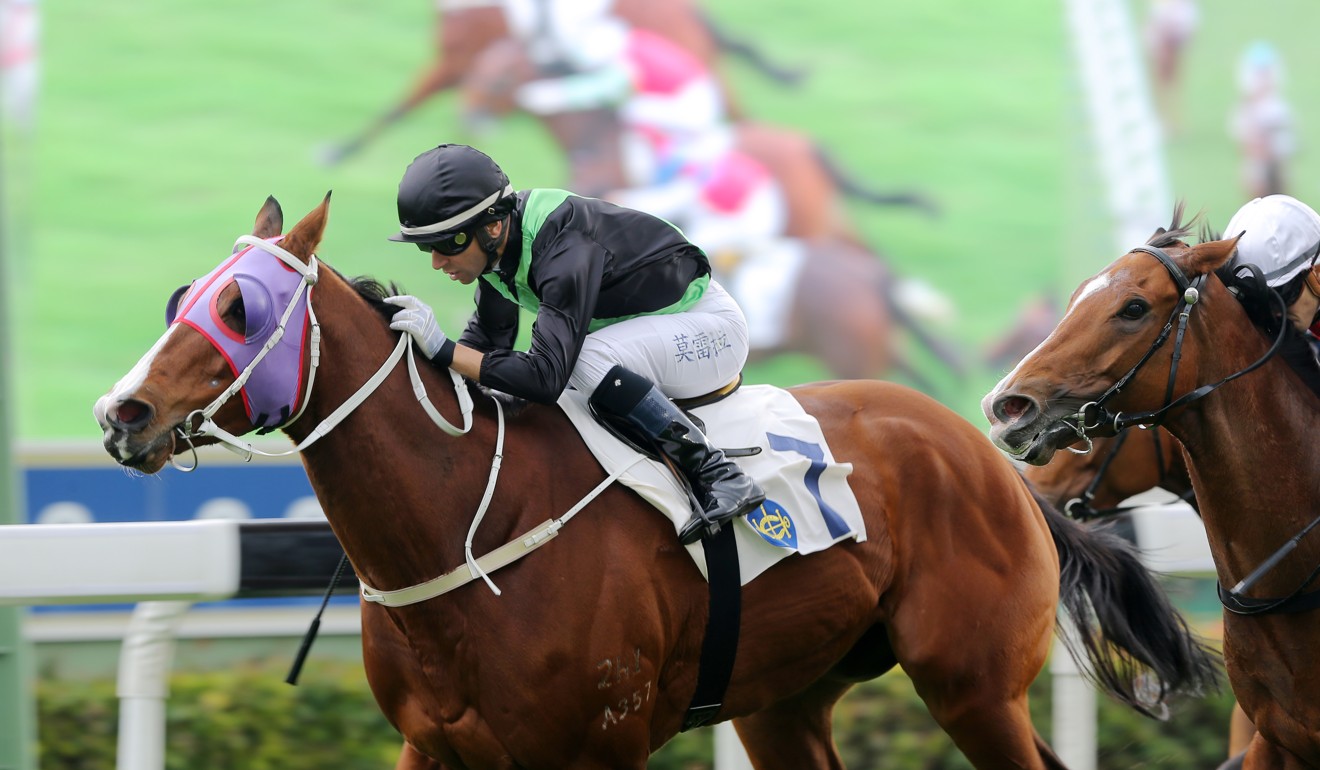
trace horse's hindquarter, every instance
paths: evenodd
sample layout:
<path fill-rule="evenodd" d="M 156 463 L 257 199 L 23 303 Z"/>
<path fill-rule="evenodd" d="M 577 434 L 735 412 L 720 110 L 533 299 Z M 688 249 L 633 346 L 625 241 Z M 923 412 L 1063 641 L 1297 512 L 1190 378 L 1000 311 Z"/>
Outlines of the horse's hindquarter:
<path fill-rule="evenodd" d="M 850 482 L 868 526 L 868 543 L 855 547 L 864 561 L 899 661 L 910 674 L 925 656 L 941 654 L 941 645 L 952 639 L 979 639 L 975 650 L 964 647 L 963 652 L 970 659 L 978 649 L 989 657 L 1010 648 L 1045 655 L 1058 597 L 1058 558 L 1044 519 L 1012 465 L 968 422 L 928 396 L 890 382 L 858 381 L 803 387 L 792 392 L 820 422 L 836 460 L 854 464 Z"/>

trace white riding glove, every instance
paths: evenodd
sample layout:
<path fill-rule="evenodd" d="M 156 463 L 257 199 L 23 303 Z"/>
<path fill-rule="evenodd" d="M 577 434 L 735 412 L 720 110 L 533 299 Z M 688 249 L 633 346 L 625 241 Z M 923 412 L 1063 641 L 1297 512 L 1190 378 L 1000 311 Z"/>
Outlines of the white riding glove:
<path fill-rule="evenodd" d="M 402 308 L 393 315 L 390 326 L 394 330 L 408 333 L 412 336 L 420 351 L 429 359 L 433 359 L 445 346 L 447 339 L 445 334 L 440 328 L 431 308 L 415 296 L 409 295 L 399 295 L 385 298 L 384 302 L 395 305 Z"/>

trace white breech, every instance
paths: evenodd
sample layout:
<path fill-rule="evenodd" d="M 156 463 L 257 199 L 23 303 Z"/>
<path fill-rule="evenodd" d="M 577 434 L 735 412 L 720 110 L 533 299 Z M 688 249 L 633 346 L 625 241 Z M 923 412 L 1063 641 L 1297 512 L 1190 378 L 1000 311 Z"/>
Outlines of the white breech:
<path fill-rule="evenodd" d="M 745 364 L 749 351 L 748 324 L 738 303 L 713 279 L 702 297 L 690 310 L 673 314 L 640 316 L 611 325 L 587 335 L 575 367 L 570 377 L 570 385 L 581 392 L 591 394 L 613 366 L 620 365 L 651 380 L 667 397 L 690 398 L 716 390 L 733 381 Z"/>

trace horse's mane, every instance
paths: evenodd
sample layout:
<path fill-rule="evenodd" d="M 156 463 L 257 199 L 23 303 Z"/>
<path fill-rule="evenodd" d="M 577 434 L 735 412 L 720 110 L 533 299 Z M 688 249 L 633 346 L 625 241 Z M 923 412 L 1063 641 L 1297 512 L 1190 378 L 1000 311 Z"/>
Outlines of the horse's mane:
<path fill-rule="evenodd" d="M 1205 233 L 1205 225 L 1201 214 L 1199 213 L 1186 223 L 1182 223 L 1185 207 L 1184 201 L 1178 201 L 1175 206 L 1171 222 L 1167 228 L 1161 227 L 1148 239 L 1147 245 L 1159 248 L 1163 248 L 1178 244 L 1187 245 L 1184 240 L 1192 234 L 1195 227 L 1200 226 Z"/>
<path fill-rule="evenodd" d="M 369 276 L 357 276 L 345 279 L 356 292 L 363 299 L 388 322 L 399 308 L 395 305 L 384 302 L 385 297 L 406 293 L 398 284 L 391 282 L 388 286 Z M 502 401 L 508 417 L 512 418 L 522 411 L 530 402 L 513 396 L 489 389 L 465 378 L 464 381 L 470 389 Z"/>
<path fill-rule="evenodd" d="M 1299 276 L 1287 285 L 1275 289 L 1268 286 L 1258 268 L 1247 264 L 1239 264 L 1236 255 L 1215 271 L 1216 275 L 1239 301 L 1253 324 L 1271 344 L 1279 333 L 1280 325 L 1284 326 L 1284 338 L 1278 354 L 1301 379 L 1311 391 L 1320 397 L 1320 364 L 1308 338 L 1289 321 L 1286 314 L 1279 315 L 1277 302 L 1272 295 L 1278 293 L 1285 301 L 1285 306 L 1295 299 L 1305 274 Z M 1171 225 L 1167 228 L 1159 228 L 1147 243 L 1152 246 L 1162 248 L 1177 245 L 1190 245 L 1185 240 L 1197 228 L 1200 242 L 1219 240 L 1222 236 L 1203 222 L 1200 213 L 1187 223 L 1181 223 L 1184 207 L 1180 201 L 1175 207 Z"/>
<path fill-rule="evenodd" d="M 387 286 L 369 276 L 357 276 L 352 278 L 344 278 L 358 295 L 368 302 L 377 313 L 387 320 L 391 319 L 399 307 L 382 301 L 387 297 L 405 293 L 398 285 L 392 282 Z"/>

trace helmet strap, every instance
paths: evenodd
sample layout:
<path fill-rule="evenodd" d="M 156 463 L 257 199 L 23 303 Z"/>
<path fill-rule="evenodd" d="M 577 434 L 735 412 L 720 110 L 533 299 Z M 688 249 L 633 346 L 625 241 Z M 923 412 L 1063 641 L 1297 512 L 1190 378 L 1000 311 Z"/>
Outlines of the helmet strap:
<path fill-rule="evenodd" d="M 499 258 L 500 249 L 507 240 L 509 228 L 509 217 L 503 218 L 500 236 L 495 237 L 491 236 L 484 225 L 475 228 L 475 236 L 479 246 L 487 256 L 487 262 L 484 273 L 492 270 Z"/>

